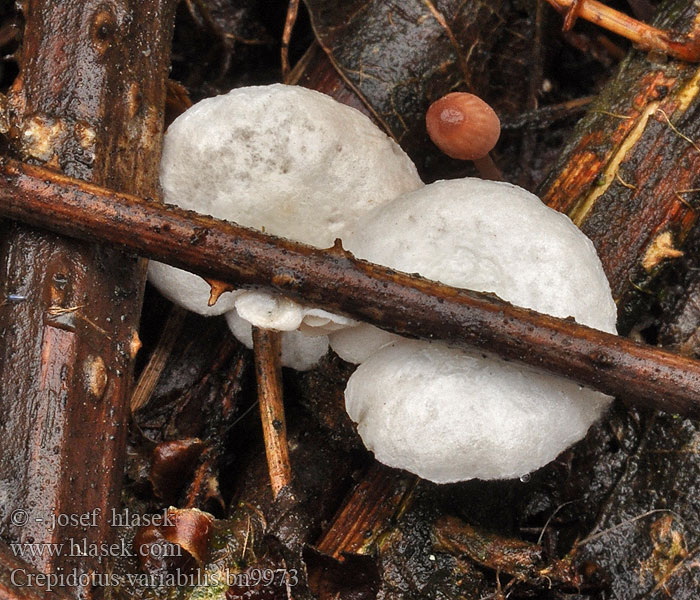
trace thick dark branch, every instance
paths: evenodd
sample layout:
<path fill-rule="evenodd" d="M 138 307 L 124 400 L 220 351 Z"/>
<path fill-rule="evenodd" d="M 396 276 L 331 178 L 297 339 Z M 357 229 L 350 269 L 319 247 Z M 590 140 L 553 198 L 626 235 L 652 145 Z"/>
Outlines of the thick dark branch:
<path fill-rule="evenodd" d="M 0 167 L 0 211 L 1 215 L 83 239 L 107 242 L 196 273 L 244 286 L 264 287 L 319 307 L 353 317 L 405 336 L 444 340 L 464 348 L 476 347 L 576 381 L 612 395 L 628 398 L 635 403 L 695 417 L 700 416 L 700 362 L 576 324 L 573 320 L 556 318 L 513 306 L 490 294 L 461 290 L 358 260 L 338 246 L 328 250 L 317 249 L 188 211 L 160 205 L 77 181 L 41 168 L 6 160 Z"/>
<path fill-rule="evenodd" d="M 126 443 L 128 408 L 145 276 L 145 264 L 110 248 L 89 244 L 17 224 L 3 223 L 0 237 L 0 477 L 1 484 L 0 535 L 7 540 L 47 545 L 72 539 L 87 546 L 113 540 L 119 530 L 109 525 L 110 510 L 119 508 Z M 167 77 L 176 0 L 25 0 L 16 4 L 23 10 L 24 34 L 18 55 L 20 71 L 7 96 L 6 148 L 17 157 L 46 164 L 71 176 L 143 196 L 156 197 Z M 106 560 L 91 553 L 46 552 L 25 557 L 33 566 L 47 573 L 82 574 L 106 572 Z M 98 509 L 100 517 L 90 526 L 66 519 L 53 528 L 47 525 L 50 515 L 84 514 Z M 21 528 L 8 517 L 18 508 L 31 511 L 30 519 Z M 99 591 L 79 583 L 77 594 L 84 599 L 99 596 Z"/>

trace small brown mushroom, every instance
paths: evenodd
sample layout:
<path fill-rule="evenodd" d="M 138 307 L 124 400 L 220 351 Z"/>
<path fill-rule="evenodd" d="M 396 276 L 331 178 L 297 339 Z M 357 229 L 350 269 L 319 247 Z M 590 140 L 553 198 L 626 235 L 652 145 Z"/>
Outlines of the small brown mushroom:
<path fill-rule="evenodd" d="M 470 93 L 455 92 L 446 95 L 431 104 L 426 114 L 426 126 L 430 138 L 444 153 L 453 158 L 464 160 L 472 160 L 483 178 L 494 180 L 502 180 L 502 175 L 489 155 L 500 136 L 500 120 L 492 108 L 480 98 Z"/>

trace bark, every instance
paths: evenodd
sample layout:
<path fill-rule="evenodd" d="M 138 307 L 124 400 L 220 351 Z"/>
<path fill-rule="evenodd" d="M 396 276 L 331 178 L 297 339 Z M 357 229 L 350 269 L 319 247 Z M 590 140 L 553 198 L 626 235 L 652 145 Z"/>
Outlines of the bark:
<path fill-rule="evenodd" d="M 7 515 L 17 508 L 26 508 L 32 515 L 26 526 L 19 528 L 3 518 L 0 530 L 7 539 L 45 543 L 72 538 L 89 543 L 107 541 L 117 533 L 108 527 L 107 513 L 119 504 L 133 359 L 138 347 L 137 329 L 144 281 L 144 264 L 113 249 L 65 238 L 17 224 L 5 224 L 0 251 L 3 302 L 0 306 L 0 496 Z M 19 75 L 8 96 L 11 150 L 24 159 L 43 163 L 68 175 L 113 188 L 156 198 L 165 91 L 175 1 L 171 0 L 69 0 L 62 2 L 31 0 L 24 2 L 25 29 Z M 105 571 L 97 559 L 46 555 L 33 561 L 43 571 Z M 101 517 L 95 527 L 58 527 L 50 532 L 45 520 L 53 514 L 79 514 L 101 509 Z"/>
<path fill-rule="evenodd" d="M 700 197 L 700 149 L 694 140 L 700 139 L 700 70 L 697 65 L 662 58 L 633 50 L 578 125 L 573 137 L 541 189 L 541 196 L 548 205 L 568 214 L 594 242 L 611 284 L 614 295 L 624 311 L 631 311 L 637 291 L 646 287 L 665 262 L 675 258 L 697 220 L 697 208 Z M 665 3 L 655 22 L 659 27 L 684 31 L 699 18 L 698 6 L 692 2 L 674 0 Z"/>
<path fill-rule="evenodd" d="M 11 548 L 0 542 L 0 600 L 66 600 L 72 597 L 62 587 L 53 588 L 49 594 L 46 590 L 49 582 L 45 579 L 45 575 L 38 572 L 16 555 Z"/>
<path fill-rule="evenodd" d="M 409 501 L 416 482 L 416 477 L 375 463 L 352 492 L 344 505 L 327 528 L 315 547 L 317 551 L 342 562 L 346 556 L 353 554 L 367 554 L 371 553 L 380 535 L 397 512 Z"/>
<path fill-rule="evenodd" d="M 40 168 L 6 161 L 0 171 L 0 214 L 86 240 L 107 242 L 157 260 L 242 287 L 262 287 L 303 302 L 364 321 L 403 336 L 444 340 L 458 347 L 477 348 L 577 381 L 611 395 L 627 398 L 639 405 L 700 417 L 700 362 L 577 324 L 573 319 L 560 319 L 513 306 L 491 294 L 457 289 L 356 259 L 338 243 L 331 249 L 321 250 L 171 206 L 164 206 L 76 181 Z"/>

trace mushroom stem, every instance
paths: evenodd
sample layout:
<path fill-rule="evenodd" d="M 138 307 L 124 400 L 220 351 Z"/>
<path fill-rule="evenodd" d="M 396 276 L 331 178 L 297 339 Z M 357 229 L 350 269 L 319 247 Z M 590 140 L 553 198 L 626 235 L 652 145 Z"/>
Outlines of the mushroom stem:
<path fill-rule="evenodd" d="M 503 179 L 502 173 L 489 154 L 481 158 L 472 160 L 482 178 L 495 181 L 502 181 Z"/>
<path fill-rule="evenodd" d="M 594 0 L 547 0 L 552 6 L 565 15 L 565 30 L 570 29 L 575 19 L 579 17 L 592 22 L 610 31 L 628 39 L 644 50 L 656 50 L 682 60 L 693 62 L 700 62 L 700 38 L 696 30 L 684 35 L 676 35 L 649 25 L 601 3 Z"/>
<path fill-rule="evenodd" d="M 269 473 L 274 498 L 276 498 L 282 489 L 291 483 L 292 476 L 286 432 L 280 360 L 280 332 L 254 327 L 252 331 L 259 404 Z"/>
<path fill-rule="evenodd" d="M 510 305 L 493 295 L 454 288 L 355 259 L 350 253 L 317 249 L 271 236 L 227 222 L 87 184 L 44 168 L 5 159 L 0 162 L 0 215 L 81 239 L 113 244 L 122 248 L 212 278 L 235 282 L 242 286 L 264 287 L 330 311 L 364 321 L 400 335 L 445 340 L 456 346 L 466 348 L 479 347 L 505 358 L 568 378 L 608 394 L 623 396 L 636 404 L 694 417 L 700 417 L 700 362 L 575 323 Z"/>

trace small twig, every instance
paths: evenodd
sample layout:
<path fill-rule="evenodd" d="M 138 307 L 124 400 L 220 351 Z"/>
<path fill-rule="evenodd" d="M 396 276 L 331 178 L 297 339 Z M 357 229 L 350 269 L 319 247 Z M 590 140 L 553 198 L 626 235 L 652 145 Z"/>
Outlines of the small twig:
<path fill-rule="evenodd" d="M 53 305 L 47 309 L 47 313 L 51 316 L 59 316 L 76 312 L 86 305 L 80 305 L 68 307 L 64 307 Z"/>
<path fill-rule="evenodd" d="M 700 188 L 692 188 L 690 189 L 679 190 L 675 191 L 675 195 L 681 203 L 688 207 L 692 211 L 696 212 L 698 208 L 694 206 L 687 200 L 681 194 L 696 193 L 700 192 Z"/>
<path fill-rule="evenodd" d="M 655 50 L 679 59 L 691 62 L 700 62 L 700 37 L 696 31 L 682 36 L 675 37 L 672 33 L 656 28 L 594 0 L 546 0 L 554 7 L 565 14 L 565 30 L 572 25 L 576 17 L 581 17 L 630 40 L 644 50 Z"/>
<path fill-rule="evenodd" d="M 315 306 L 363 321 L 400 335 L 429 339 L 441 339 L 459 348 L 477 348 L 555 374 L 640 405 L 696 417 L 700 416 L 700 362 L 577 324 L 573 319 L 560 319 L 514 306 L 490 294 L 458 289 L 358 260 L 337 245 L 326 251 L 285 240 L 227 222 L 91 185 L 43 168 L 7 159 L 0 161 L 0 215 L 82 239 L 111 244 L 204 276 L 234 282 L 242 287 L 262 287 Z"/>
<path fill-rule="evenodd" d="M 646 512 L 616 524 L 599 532 L 592 534 L 580 540 L 575 543 L 575 548 L 579 548 L 589 543 L 594 540 L 620 529 L 635 522 L 657 513 L 665 513 L 673 515 L 681 524 L 685 529 L 685 524 L 681 516 L 672 510 L 668 509 L 653 509 Z"/>
<path fill-rule="evenodd" d="M 292 482 L 292 474 L 287 441 L 283 399 L 280 357 L 280 332 L 254 327 L 252 332 L 260 411 L 269 473 L 274 499 L 280 491 Z"/>
<path fill-rule="evenodd" d="M 143 370 L 132 394 L 130 404 L 131 412 L 135 413 L 148 403 L 164 368 L 183 325 L 187 311 L 175 305 L 171 310 L 159 340 L 146 366 Z"/>
<path fill-rule="evenodd" d="M 563 27 L 563 31 L 570 31 L 574 26 L 576 21 L 580 14 L 581 8 L 585 1 L 586 0 L 573 0 L 568 8 L 565 13 L 565 17 Z"/>
<path fill-rule="evenodd" d="M 560 511 L 568 505 L 581 501 L 580 499 L 575 499 L 563 503 L 558 506 L 557 507 L 548 518 L 541 530 L 536 543 L 539 547 L 541 544 L 547 529 L 554 518 Z"/>
<path fill-rule="evenodd" d="M 596 113 L 612 117 L 623 120 L 628 120 L 634 118 L 632 117 L 633 116 L 616 113 L 609 111 L 601 109 L 593 111 Z"/>
<path fill-rule="evenodd" d="M 637 190 L 637 186 L 634 185 L 629 183 L 624 180 L 623 180 L 618 171 L 615 175 L 616 180 L 627 189 L 636 190 Z"/>
<path fill-rule="evenodd" d="M 288 8 L 283 33 L 281 47 L 281 56 L 282 78 L 285 83 L 288 83 L 291 71 L 289 59 L 289 46 L 293 28 L 297 18 L 299 6 L 299 0 L 289 0 Z"/>

